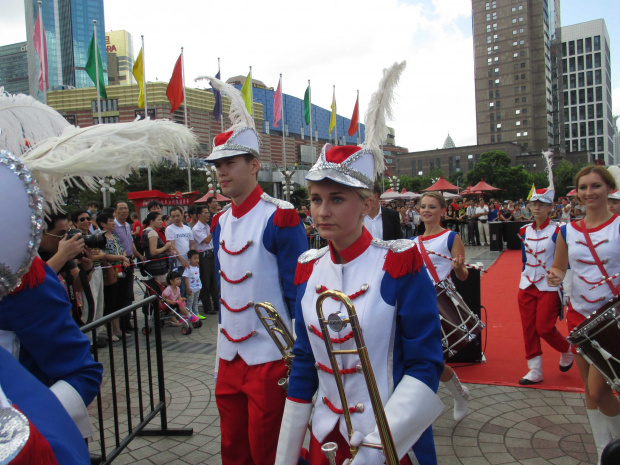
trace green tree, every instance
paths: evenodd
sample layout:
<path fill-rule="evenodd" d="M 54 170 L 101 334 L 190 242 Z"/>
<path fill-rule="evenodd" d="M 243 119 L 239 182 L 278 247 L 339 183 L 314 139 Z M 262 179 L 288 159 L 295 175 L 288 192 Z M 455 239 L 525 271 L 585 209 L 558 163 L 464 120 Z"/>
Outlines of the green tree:
<path fill-rule="evenodd" d="M 489 184 L 503 190 L 496 195 L 501 198 L 512 199 L 525 198 L 531 187 L 530 178 L 527 172 L 522 165 L 510 166 L 511 160 L 504 152 L 498 151 L 491 151 L 482 154 L 472 170 L 468 171 L 466 178 L 468 184 L 475 185 L 482 179 Z"/>
<path fill-rule="evenodd" d="M 556 194 L 556 198 L 567 195 L 566 194 L 574 188 L 574 178 L 581 168 L 585 166 L 583 163 L 579 162 L 575 164 L 572 164 L 567 161 L 565 161 L 553 167 L 554 179 L 554 183 Z"/>

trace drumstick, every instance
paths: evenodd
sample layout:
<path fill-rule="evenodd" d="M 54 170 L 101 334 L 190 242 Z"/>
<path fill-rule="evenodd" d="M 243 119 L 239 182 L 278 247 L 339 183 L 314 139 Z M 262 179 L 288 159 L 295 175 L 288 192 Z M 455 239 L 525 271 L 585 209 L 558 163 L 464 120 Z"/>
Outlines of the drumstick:
<path fill-rule="evenodd" d="M 486 272 L 488 271 L 483 268 L 476 265 L 475 265 L 464 263 L 465 268 L 469 268 L 480 271 L 484 273 L 488 273 Z M 456 260 L 452 257 L 448 256 L 429 250 L 428 249 L 427 253 L 436 255 L 442 258 L 448 259 L 448 260 L 452 261 Z"/>
<path fill-rule="evenodd" d="M 611 281 L 616 278 L 620 276 L 620 272 L 614 275 L 604 279 L 590 288 L 588 289 L 591 290 L 592 290 L 604 284 L 608 281 Z"/>
<path fill-rule="evenodd" d="M 533 256 L 541 267 L 548 273 L 546 274 L 551 274 L 550 270 L 546 267 L 545 263 L 540 260 L 526 242 L 524 238 L 519 234 L 517 234 L 519 238 L 523 244 L 529 254 Z M 565 292 L 562 284 L 560 282 L 559 289 L 561 292 Z"/>

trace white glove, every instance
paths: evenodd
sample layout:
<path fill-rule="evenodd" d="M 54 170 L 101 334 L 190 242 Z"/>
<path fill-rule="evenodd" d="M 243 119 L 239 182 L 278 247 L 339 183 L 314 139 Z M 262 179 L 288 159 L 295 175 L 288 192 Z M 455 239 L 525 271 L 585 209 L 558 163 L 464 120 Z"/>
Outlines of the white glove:
<path fill-rule="evenodd" d="M 278 442 L 275 465 L 297 465 L 313 406 L 313 403 L 303 403 L 297 402 L 287 399 L 285 405 Z"/>
<path fill-rule="evenodd" d="M 361 447 L 358 451 L 353 461 L 349 461 L 350 465 L 381 465 L 385 464 L 385 457 L 381 450 L 376 449 L 367 447 Z"/>
<path fill-rule="evenodd" d="M 420 381 L 406 374 L 396 388 L 385 407 L 386 418 L 391 431 L 398 457 L 402 459 L 418 440 L 422 434 L 436 419 L 442 413 L 444 406 L 440 399 L 430 388 Z M 376 451 L 366 447 L 361 447 L 353 463 L 356 465 L 382 463 L 371 460 L 377 460 Z M 381 444 L 379 433 L 375 426 L 375 430 L 364 438 L 362 442 Z M 359 443 L 358 433 L 353 433 L 352 444 Z M 357 457 L 364 451 L 362 456 L 364 461 L 357 462 Z"/>

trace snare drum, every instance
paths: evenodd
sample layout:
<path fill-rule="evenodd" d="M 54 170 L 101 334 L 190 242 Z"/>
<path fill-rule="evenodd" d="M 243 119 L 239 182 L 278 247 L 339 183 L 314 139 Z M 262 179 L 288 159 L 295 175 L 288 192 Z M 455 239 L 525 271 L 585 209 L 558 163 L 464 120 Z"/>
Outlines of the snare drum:
<path fill-rule="evenodd" d="M 602 374 L 608 384 L 615 390 L 620 391 L 620 296 L 610 301 L 573 329 L 567 338 L 568 342 L 577 348 L 577 353 L 581 355 Z"/>
<path fill-rule="evenodd" d="M 486 326 L 480 320 L 469 308 L 459 293 L 450 279 L 446 279 L 435 285 L 437 296 L 437 301 L 441 324 L 443 353 L 445 358 L 450 358 L 481 334 L 482 329 Z"/>

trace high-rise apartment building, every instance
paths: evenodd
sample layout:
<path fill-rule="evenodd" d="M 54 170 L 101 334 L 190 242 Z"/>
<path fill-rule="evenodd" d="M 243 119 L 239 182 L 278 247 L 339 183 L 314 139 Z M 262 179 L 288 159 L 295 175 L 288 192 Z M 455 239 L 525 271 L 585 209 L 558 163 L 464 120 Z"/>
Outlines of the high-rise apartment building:
<path fill-rule="evenodd" d="M 604 19 L 600 19 L 563 27 L 561 28 L 562 46 L 562 85 L 564 106 L 565 134 L 565 146 L 567 152 L 586 151 L 590 152 L 593 158 L 590 162 L 597 160 L 607 165 L 617 163 L 618 159 L 614 159 L 613 137 L 614 133 L 614 121 L 612 111 L 610 53 L 610 42 Z"/>
<path fill-rule="evenodd" d="M 44 0 L 42 7 L 42 13 L 47 45 L 47 52 L 49 83 L 50 88 L 74 87 L 78 88 L 95 86 L 84 70 L 87 61 L 89 45 L 93 35 L 93 20 L 97 20 L 97 34 L 98 46 L 101 54 L 104 72 L 104 78 L 107 84 L 107 62 L 105 42 L 105 29 L 103 0 Z M 34 96 L 38 96 L 38 76 L 39 58 L 33 45 L 33 36 L 34 24 L 38 15 L 38 7 L 37 0 L 24 0 L 25 6 L 26 26 L 28 50 L 28 70 L 30 94 Z"/>
<path fill-rule="evenodd" d="M 478 145 L 506 142 L 517 142 L 525 152 L 540 152 L 554 146 L 554 134 L 559 130 L 554 125 L 553 113 L 554 109 L 552 61 L 551 53 L 559 24 L 559 0 L 472 0 L 473 37 L 474 41 L 477 141 Z"/>
<path fill-rule="evenodd" d="M 134 82 L 132 71 L 134 63 L 134 57 L 133 42 L 131 34 L 123 29 L 116 31 L 108 31 L 105 36 L 106 44 L 106 50 L 108 58 L 108 77 L 110 85 L 123 85 L 130 84 Z"/>
<path fill-rule="evenodd" d="M 4 87 L 5 91 L 12 94 L 23 93 L 28 93 L 28 77 L 27 54 L 27 45 L 25 41 L 0 47 L 0 87 Z"/>

